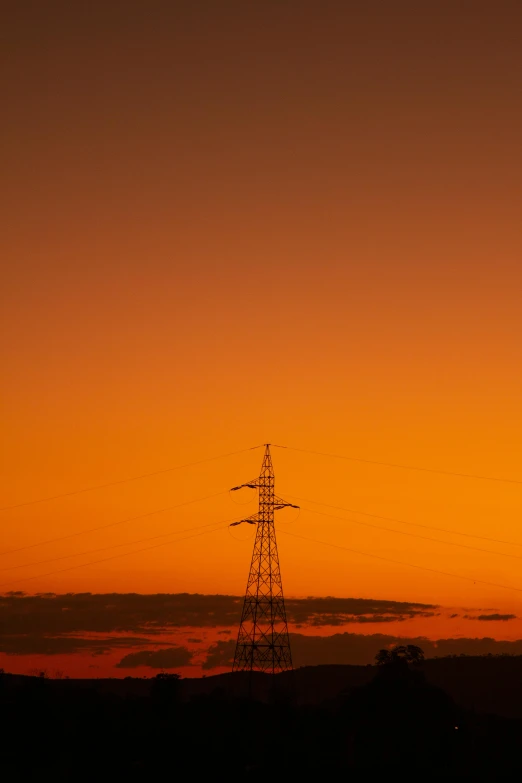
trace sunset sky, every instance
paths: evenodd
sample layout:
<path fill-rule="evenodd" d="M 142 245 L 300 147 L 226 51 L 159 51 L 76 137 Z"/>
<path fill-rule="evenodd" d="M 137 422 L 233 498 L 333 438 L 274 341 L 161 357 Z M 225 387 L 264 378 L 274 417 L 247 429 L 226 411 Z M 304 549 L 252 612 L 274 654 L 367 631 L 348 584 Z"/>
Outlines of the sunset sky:
<path fill-rule="evenodd" d="M 356 633 L 404 633 L 412 636 L 522 639 L 522 306 L 522 157 L 522 4 L 511 0 L 234 2 L 145 0 L 77 2 L 9 2 L 3 13 L 0 79 L 2 100 L 2 437 L 0 503 L 0 518 L 0 592 L 181 593 L 240 596 L 245 589 L 254 530 L 226 524 L 257 509 L 253 490 L 229 495 L 228 489 L 258 475 L 265 442 L 364 460 L 356 461 L 273 447 L 277 492 L 303 508 L 280 511 L 278 541 L 285 594 L 290 598 L 331 596 L 420 603 L 440 607 L 429 617 L 413 615 L 388 627 L 373 622 Z M 43 503 L 19 504 L 231 453 L 228 457 Z M 28 670 L 12 656 L 0 655 L 0 666 Z M 516 615 L 511 620 L 469 620 L 480 615 Z M 443 473 L 392 467 L 374 462 L 434 469 Z M 455 476 L 451 472 L 510 481 Z"/>

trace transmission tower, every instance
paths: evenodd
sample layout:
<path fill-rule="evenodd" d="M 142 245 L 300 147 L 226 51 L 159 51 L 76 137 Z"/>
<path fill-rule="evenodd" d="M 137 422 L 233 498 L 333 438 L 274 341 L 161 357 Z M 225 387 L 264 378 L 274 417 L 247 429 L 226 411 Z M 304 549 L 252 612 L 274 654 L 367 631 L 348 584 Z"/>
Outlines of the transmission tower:
<path fill-rule="evenodd" d="M 233 492 L 247 486 L 259 490 L 259 510 L 256 514 L 232 524 L 234 526 L 245 523 L 257 526 L 254 546 L 234 658 L 233 671 L 259 671 L 273 673 L 292 669 L 292 662 L 274 522 L 274 512 L 285 507 L 299 508 L 276 496 L 274 492 L 274 473 L 270 449 L 270 444 L 266 444 L 261 472 L 258 478 L 232 489 Z"/>

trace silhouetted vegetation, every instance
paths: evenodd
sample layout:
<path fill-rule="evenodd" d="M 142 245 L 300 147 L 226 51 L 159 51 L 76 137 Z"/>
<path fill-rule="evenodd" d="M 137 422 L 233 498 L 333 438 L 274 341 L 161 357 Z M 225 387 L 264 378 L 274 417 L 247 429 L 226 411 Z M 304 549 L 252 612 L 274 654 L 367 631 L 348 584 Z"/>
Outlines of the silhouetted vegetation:
<path fill-rule="evenodd" d="M 424 652 L 420 647 L 413 645 L 397 645 L 390 650 L 386 649 L 381 649 L 374 658 L 377 665 L 389 665 L 418 664 L 424 661 Z"/>
<path fill-rule="evenodd" d="M 183 681 L 175 674 L 162 673 L 151 679 L 126 678 L 122 680 L 73 680 L 0 674 L 0 706 L 3 720 L 2 761 L 5 780 L 90 780 L 114 777 L 120 779 L 169 774 L 174 779 L 187 775 L 262 780 L 275 769 L 290 780 L 315 774 L 322 779 L 329 774 L 361 775 L 417 774 L 419 779 L 498 780 L 505 773 L 519 772 L 522 731 L 522 658 L 451 658 L 424 662 L 421 648 L 404 647 L 378 652 L 376 666 L 310 666 L 281 676 L 255 675 L 252 680 L 252 698 L 248 700 L 248 676 L 226 675 Z"/>

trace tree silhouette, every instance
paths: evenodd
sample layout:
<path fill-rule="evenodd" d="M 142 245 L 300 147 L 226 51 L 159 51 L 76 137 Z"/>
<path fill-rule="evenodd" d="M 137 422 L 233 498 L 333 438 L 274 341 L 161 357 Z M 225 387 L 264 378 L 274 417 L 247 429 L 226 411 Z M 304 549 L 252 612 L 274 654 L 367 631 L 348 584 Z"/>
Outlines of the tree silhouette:
<path fill-rule="evenodd" d="M 364 685 L 350 689 L 341 711 L 341 718 L 350 741 L 350 754 L 356 768 L 362 770 L 376 772 L 406 770 L 422 773 L 422 780 L 432 780 L 432 771 L 450 765 L 455 739 L 455 726 L 459 725 L 458 712 L 449 695 L 427 681 L 424 673 L 418 665 L 424 658 L 423 650 L 413 645 L 397 645 L 391 649 L 381 649 L 375 657 L 378 668 L 377 674 Z"/>
<path fill-rule="evenodd" d="M 415 645 L 397 645 L 390 650 L 386 649 L 382 649 L 376 654 L 375 659 L 376 664 L 380 666 L 403 664 L 418 664 L 424 661 L 424 653 L 422 649 Z"/>
<path fill-rule="evenodd" d="M 179 674 L 173 673 L 162 672 L 157 674 L 152 683 L 151 694 L 154 703 L 161 709 L 169 708 L 178 703 L 180 695 L 180 682 L 181 678 Z"/>

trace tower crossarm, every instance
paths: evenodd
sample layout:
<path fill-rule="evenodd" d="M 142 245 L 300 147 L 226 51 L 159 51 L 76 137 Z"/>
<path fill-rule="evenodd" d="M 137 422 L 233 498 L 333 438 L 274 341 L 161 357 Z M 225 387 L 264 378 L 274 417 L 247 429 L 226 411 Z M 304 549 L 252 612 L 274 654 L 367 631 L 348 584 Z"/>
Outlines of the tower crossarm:
<path fill-rule="evenodd" d="M 299 509 L 300 506 L 290 503 L 281 498 L 277 496 L 274 496 L 273 499 L 274 506 L 274 510 L 278 510 L 285 507 L 289 507 Z"/>
<path fill-rule="evenodd" d="M 236 526 L 245 523 L 252 524 L 256 524 L 259 520 L 259 513 L 257 513 L 247 518 L 232 523 L 228 526 L 231 527 Z"/>
<path fill-rule="evenodd" d="M 239 490 L 242 488 L 251 488 L 256 489 L 259 485 L 259 478 L 257 478 L 253 480 L 238 486 L 231 488 L 230 492 Z"/>

